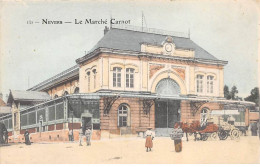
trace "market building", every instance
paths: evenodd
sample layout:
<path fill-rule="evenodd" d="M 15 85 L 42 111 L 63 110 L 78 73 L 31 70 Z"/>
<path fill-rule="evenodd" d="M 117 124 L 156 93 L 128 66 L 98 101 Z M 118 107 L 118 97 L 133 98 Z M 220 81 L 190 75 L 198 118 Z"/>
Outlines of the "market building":
<path fill-rule="evenodd" d="M 113 27 L 105 27 L 103 38 L 84 56 L 76 60 L 76 65 L 57 75 L 25 91 L 10 91 L 7 105 L 12 106 L 12 114 L 0 118 L 3 122 L 9 118 L 9 128 L 12 132 L 12 141 L 22 142 L 25 129 L 30 131 L 32 141 L 68 141 L 68 131 L 72 128 L 75 140 L 78 138 L 78 130 L 82 127 L 84 131 L 88 126 L 93 129 L 92 139 L 110 138 L 121 135 L 139 135 L 150 126 L 155 130 L 157 136 L 168 136 L 175 123 L 180 121 L 184 122 L 205 121 L 210 117 L 212 111 L 238 110 L 239 114 L 235 116 L 237 126 L 249 126 L 249 107 L 256 105 L 250 102 L 225 100 L 223 91 L 224 83 L 224 67 L 229 62 L 218 59 L 192 41 L 188 35 L 152 29 L 146 29 L 138 27 L 119 28 Z"/>

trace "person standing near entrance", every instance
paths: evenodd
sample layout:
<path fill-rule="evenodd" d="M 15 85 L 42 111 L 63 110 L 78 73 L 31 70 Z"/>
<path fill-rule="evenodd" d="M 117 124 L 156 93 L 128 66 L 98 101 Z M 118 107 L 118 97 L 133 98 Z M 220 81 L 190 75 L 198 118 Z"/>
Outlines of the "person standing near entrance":
<path fill-rule="evenodd" d="M 172 138 L 174 141 L 175 151 L 177 152 L 181 152 L 182 150 L 182 142 L 183 132 L 179 125 L 178 126 L 175 130 L 174 128 L 172 134 Z"/>
<path fill-rule="evenodd" d="M 83 134 L 84 136 L 82 127 L 80 127 L 79 134 L 79 146 L 83 146 L 82 144 L 83 138 Z"/>
<path fill-rule="evenodd" d="M 8 131 L 6 131 L 8 130 L 4 131 L 5 143 L 6 144 L 8 144 Z"/>
<path fill-rule="evenodd" d="M 257 136 L 257 129 L 258 131 L 257 123 L 253 123 L 251 127 L 251 132 L 252 136 Z"/>
<path fill-rule="evenodd" d="M 148 127 L 148 129 L 145 133 L 146 139 L 145 145 L 146 149 L 146 152 L 151 151 L 151 149 L 153 146 L 153 142 L 152 141 L 155 136 L 154 132 L 150 130 L 152 129 L 152 127 Z"/>
<path fill-rule="evenodd" d="M 25 140 L 25 144 L 27 145 L 31 145 L 31 144 L 29 136 L 30 135 L 27 129 L 26 130 L 24 134 Z"/>
<path fill-rule="evenodd" d="M 91 144 L 91 136 L 92 130 L 91 132 L 90 128 L 86 128 L 88 129 L 85 131 L 86 138 L 87 146 L 90 146 Z"/>
<path fill-rule="evenodd" d="M 73 135 L 72 129 L 70 129 L 69 132 L 69 141 L 73 141 L 73 138 L 72 140 L 73 137 L 72 138 Z"/>

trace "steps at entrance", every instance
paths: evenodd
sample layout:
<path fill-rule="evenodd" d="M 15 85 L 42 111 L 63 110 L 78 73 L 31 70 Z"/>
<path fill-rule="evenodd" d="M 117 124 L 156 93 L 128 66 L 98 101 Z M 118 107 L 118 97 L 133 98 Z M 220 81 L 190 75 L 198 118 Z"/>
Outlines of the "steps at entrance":
<path fill-rule="evenodd" d="M 155 136 L 158 137 L 170 137 L 170 133 L 172 132 L 173 128 L 155 128 Z"/>

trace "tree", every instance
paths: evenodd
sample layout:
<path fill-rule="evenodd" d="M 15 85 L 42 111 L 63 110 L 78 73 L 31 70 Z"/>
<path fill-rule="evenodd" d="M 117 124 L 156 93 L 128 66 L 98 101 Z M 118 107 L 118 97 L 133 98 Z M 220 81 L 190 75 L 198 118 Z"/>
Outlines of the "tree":
<path fill-rule="evenodd" d="M 226 84 L 224 87 L 224 97 L 229 100 L 230 98 L 231 100 L 230 91 L 229 93 L 229 88 Z"/>
<path fill-rule="evenodd" d="M 260 88 L 256 87 L 255 88 L 251 90 L 251 94 L 247 97 L 246 96 L 245 101 L 250 101 L 256 103 L 257 106 L 259 106 L 259 89 Z"/>
<path fill-rule="evenodd" d="M 238 91 L 236 86 L 234 86 L 231 88 L 230 95 L 232 100 L 237 100 L 238 98 L 239 97 L 235 95 L 239 92 Z"/>

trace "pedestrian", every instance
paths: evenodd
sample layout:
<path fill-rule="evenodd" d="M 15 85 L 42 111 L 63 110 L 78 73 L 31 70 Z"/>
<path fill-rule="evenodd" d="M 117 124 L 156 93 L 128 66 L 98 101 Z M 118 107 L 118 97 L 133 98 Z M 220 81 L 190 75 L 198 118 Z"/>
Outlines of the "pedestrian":
<path fill-rule="evenodd" d="M 175 137 L 173 137 L 175 149 L 176 152 L 181 152 L 182 150 L 182 142 L 183 132 L 181 128 L 180 127 L 179 125 L 177 128 L 173 130 L 173 136 Z"/>
<path fill-rule="evenodd" d="M 151 149 L 153 146 L 153 142 L 152 141 L 155 136 L 154 132 L 150 130 L 153 128 L 151 127 L 146 128 L 149 129 L 145 132 L 146 140 L 145 144 L 146 150 L 146 152 L 151 151 Z"/>
<path fill-rule="evenodd" d="M 8 130 L 4 131 L 5 140 L 5 144 L 8 144 L 8 131 L 6 131 Z"/>
<path fill-rule="evenodd" d="M 82 127 L 80 127 L 79 134 L 79 146 L 83 146 L 82 144 L 83 138 L 83 134 L 84 136 Z"/>
<path fill-rule="evenodd" d="M 26 130 L 24 134 L 25 140 L 25 144 L 27 145 L 31 145 L 31 144 L 29 136 L 30 135 L 27 129 Z"/>
<path fill-rule="evenodd" d="M 71 138 L 73 138 L 72 135 L 73 137 L 73 133 L 71 129 L 69 131 L 69 141 L 73 141 L 73 139 Z"/>
<path fill-rule="evenodd" d="M 91 132 L 90 128 L 86 128 L 88 129 L 85 131 L 86 138 L 87 146 L 90 146 L 91 144 L 91 136 L 92 130 Z"/>
<path fill-rule="evenodd" d="M 257 136 L 257 129 L 258 131 L 257 123 L 253 123 L 251 127 L 251 132 L 252 136 Z"/>

